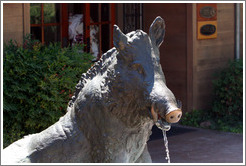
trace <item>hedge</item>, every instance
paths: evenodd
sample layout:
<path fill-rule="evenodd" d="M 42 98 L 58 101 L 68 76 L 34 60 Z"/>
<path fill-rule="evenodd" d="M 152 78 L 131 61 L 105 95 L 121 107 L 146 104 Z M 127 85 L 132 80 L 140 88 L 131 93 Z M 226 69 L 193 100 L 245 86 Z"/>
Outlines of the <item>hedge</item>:
<path fill-rule="evenodd" d="M 24 39 L 24 46 L 18 46 L 17 42 L 11 41 L 4 45 L 3 70 L 3 137 L 4 147 L 28 134 L 40 132 L 56 122 L 61 116 L 65 114 L 67 105 L 74 92 L 77 83 L 82 73 L 86 72 L 91 66 L 93 57 L 89 54 L 81 51 L 84 46 L 78 45 L 71 47 L 62 48 L 60 43 L 52 43 L 47 46 L 42 45 L 40 42 L 33 40 L 32 41 L 29 36 Z"/>

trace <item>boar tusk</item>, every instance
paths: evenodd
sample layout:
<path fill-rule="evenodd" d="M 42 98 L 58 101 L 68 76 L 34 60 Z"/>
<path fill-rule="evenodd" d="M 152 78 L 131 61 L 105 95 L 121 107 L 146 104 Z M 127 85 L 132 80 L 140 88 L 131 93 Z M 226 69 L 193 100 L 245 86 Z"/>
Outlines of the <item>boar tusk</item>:
<path fill-rule="evenodd" d="M 152 104 L 151 108 L 151 112 L 154 122 L 157 122 L 158 118 L 158 114 L 154 111 L 154 104 Z"/>

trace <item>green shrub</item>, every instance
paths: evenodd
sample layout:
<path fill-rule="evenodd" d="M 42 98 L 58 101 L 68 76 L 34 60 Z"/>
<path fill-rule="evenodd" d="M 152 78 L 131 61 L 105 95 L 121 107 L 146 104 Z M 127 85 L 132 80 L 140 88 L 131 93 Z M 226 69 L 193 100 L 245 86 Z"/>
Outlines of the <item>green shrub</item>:
<path fill-rule="evenodd" d="M 217 118 L 219 119 L 223 119 L 225 121 L 229 120 L 230 121 L 243 121 L 243 61 L 241 60 L 237 60 L 229 62 L 229 67 L 220 72 L 217 76 L 217 79 L 213 81 L 214 89 L 214 94 L 215 96 L 213 101 L 212 115 Z"/>
<path fill-rule="evenodd" d="M 17 46 L 16 42 L 11 41 L 4 46 L 3 71 L 3 127 L 4 147 L 26 135 L 32 133 L 40 132 L 54 123 L 63 115 L 65 114 L 68 101 L 74 92 L 77 83 L 82 73 L 86 72 L 91 66 L 92 55 L 85 53 L 81 53 L 82 47 L 80 44 L 73 47 L 62 48 L 59 43 L 50 44 L 49 46 L 43 46 L 38 42 L 30 39 L 28 36 L 24 41 L 23 47 Z"/>
<path fill-rule="evenodd" d="M 218 127 L 218 129 L 225 131 L 229 130 L 230 131 L 237 131 L 238 127 L 242 132 L 243 116 L 243 61 L 241 60 L 236 60 L 234 61 L 230 61 L 228 67 L 220 72 L 217 76 L 217 79 L 213 81 L 214 89 L 214 95 L 213 105 L 211 113 L 211 116 L 214 117 L 214 120 Z"/>
<path fill-rule="evenodd" d="M 214 91 L 214 97 L 212 106 L 212 110 L 195 110 L 191 112 L 185 114 L 181 121 L 181 124 L 190 126 L 201 127 L 201 122 L 209 122 L 208 128 L 224 131 L 230 132 L 243 133 L 243 60 L 236 60 L 234 61 L 230 61 L 228 67 L 221 71 L 220 73 L 216 74 L 217 79 L 213 81 Z"/>
<path fill-rule="evenodd" d="M 200 124 L 205 121 L 209 121 L 207 120 L 210 119 L 210 118 L 207 112 L 206 111 L 198 110 L 194 110 L 191 112 L 186 112 L 184 116 L 181 120 L 180 123 L 184 125 L 198 127 L 200 127 Z"/>

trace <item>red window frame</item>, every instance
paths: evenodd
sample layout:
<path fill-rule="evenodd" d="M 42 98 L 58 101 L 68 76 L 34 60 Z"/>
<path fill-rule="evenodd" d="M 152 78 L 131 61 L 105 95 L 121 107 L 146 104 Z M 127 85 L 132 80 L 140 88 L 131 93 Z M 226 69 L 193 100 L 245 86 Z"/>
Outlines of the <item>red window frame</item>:
<path fill-rule="evenodd" d="M 102 41 L 101 34 L 101 26 L 105 24 L 109 24 L 110 26 L 110 47 L 113 47 L 113 26 L 115 23 L 115 4 L 111 3 L 109 3 L 110 7 L 109 6 L 110 12 L 110 20 L 108 21 L 102 21 L 100 20 L 101 16 L 100 15 L 98 16 L 99 20 L 98 22 L 93 22 L 93 24 L 90 20 L 90 3 L 85 3 L 84 5 L 83 14 L 88 17 L 84 17 L 84 28 L 85 32 L 84 33 L 84 39 L 86 46 L 87 44 L 86 51 L 89 52 L 90 50 L 90 26 L 93 25 L 98 25 L 99 27 L 99 55 L 100 57 L 102 53 L 101 50 Z M 47 26 L 60 26 L 61 30 L 61 40 L 62 46 L 67 46 L 68 38 L 68 4 L 66 3 L 62 3 L 60 4 L 61 12 L 61 18 L 59 23 L 44 23 L 43 12 L 43 2 L 41 5 L 41 18 L 42 16 L 41 24 L 31 24 L 31 27 L 41 27 L 42 39 L 41 43 L 45 43 L 44 36 L 44 27 Z M 99 2 L 99 11 L 101 10 L 101 5 Z M 97 12 L 100 14 L 102 12 Z"/>
<path fill-rule="evenodd" d="M 41 43 L 43 44 L 45 43 L 44 34 L 44 27 L 49 26 L 60 26 L 62 32 L 63 25 L 62 27 L 61 24 L 62 26 L 61 21 L 62 23 L 61 19 L 60 22 L 52 23 L 44 23 L 44 3 L 41 3 L 41 24 L 30 24 L 31 27 L 41 27 Z M 60 7 L 61 9 L 61 6 Z"/>
<path fill-rule="evenodd" d="M 93 22 L 93 24 L 90 20 L 90 17 L 85 17 L 84 23 L 85 31 L 84 39 L 85 43 L 87 46 L 87 51 L 91 50 L 90 49 L 90 47 L 88 43 L 90 43 L 90 26 L 93 25 L 98 25 L 99 27 L 99 55 L 100 57 L 102 53 L 101 50 L 102 41 L 101 34 L 101 26 L 105 24 L 110 24 L 110 46 L 113 47 L 113 27 L 115 23 L 115 4 L 111 3 L 110 4 L 110 20 L 108 21 L 101 21 L 101 18 L 100 13 L 102 12 L 98 12 L 99 14 L 98 18 L 99 18 L 98 22 Z M 86 3 L 84 6 L 84 12 L 85 16 L 90 16 L 90 3 Z M 99 2 L 99 11 L 101 11 L 101 5 Z M 99 56 L 98 58 L 100 58 Z"/>

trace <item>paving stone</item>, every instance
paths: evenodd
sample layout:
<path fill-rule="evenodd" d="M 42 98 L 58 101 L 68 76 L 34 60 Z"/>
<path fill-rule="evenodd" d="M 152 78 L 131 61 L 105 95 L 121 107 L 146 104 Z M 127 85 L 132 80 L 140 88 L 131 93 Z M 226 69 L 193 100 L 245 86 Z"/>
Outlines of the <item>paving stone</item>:
<path fill-rule="evenodd" d="M 239 134 L 224 132 L 213 130 L 203 129 L 191 127 L 187 127 L 179 125 L 171 127 L 171 130 L 167 132 L 168 143 L 170 154 L 171 163 L 243 163 L 243 135 Z M 165 159 L 166 155 L 163 139 L 162 133 L 159 129 L 155 128 L 152 129 L 153 133 L 148 142 L 148 147 L 153 163 L 168 163 Z"/>

